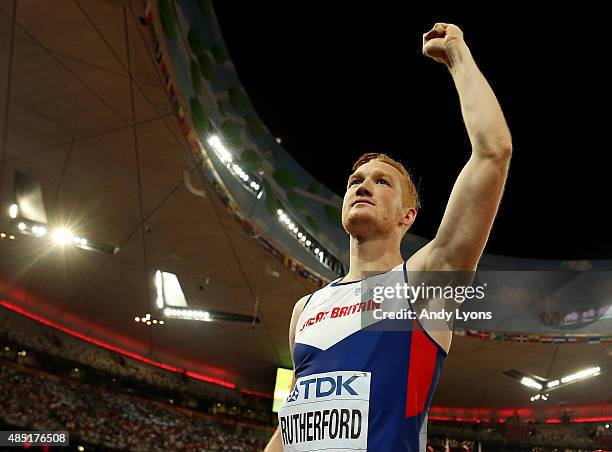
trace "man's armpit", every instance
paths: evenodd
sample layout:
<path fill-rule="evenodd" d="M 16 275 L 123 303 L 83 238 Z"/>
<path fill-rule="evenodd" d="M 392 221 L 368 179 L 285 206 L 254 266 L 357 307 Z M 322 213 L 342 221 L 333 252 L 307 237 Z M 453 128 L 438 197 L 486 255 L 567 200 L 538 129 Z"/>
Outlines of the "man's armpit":
<path fill-rule="evenodd" d="M 456 315 L 457 304 L 454 300 L 438 299 L 419 299 L 412 304 L 412 308 L 420 325 L 430 334 L 442 332 L 443 333 L 452 332 Z"/>

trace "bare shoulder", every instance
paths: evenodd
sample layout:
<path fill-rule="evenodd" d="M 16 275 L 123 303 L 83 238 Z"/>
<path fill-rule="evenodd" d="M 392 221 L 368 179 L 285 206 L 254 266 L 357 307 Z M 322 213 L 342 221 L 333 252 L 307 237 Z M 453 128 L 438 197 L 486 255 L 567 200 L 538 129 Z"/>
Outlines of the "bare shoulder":
<path fill-rule="evenodd" d="M 290 345 L 292 348 L 295 337 L 295 330 L 297 322 L 303 310 L 305 305 L 309 298 L 310 298 L 311 294 L 308 294 L 298 300 L 295 304 L 293 308 L 290 324 L 289 333 L 289 339 Z"/>
<path fill-rule="evenodd" d="M 292 317 L 292 323 L 297 322 L 297 320 L 301 314 L 303 310 L 306 303 L 312 294 L 308 294 L 299 299 L 295 304 L 293 308 Z"/>

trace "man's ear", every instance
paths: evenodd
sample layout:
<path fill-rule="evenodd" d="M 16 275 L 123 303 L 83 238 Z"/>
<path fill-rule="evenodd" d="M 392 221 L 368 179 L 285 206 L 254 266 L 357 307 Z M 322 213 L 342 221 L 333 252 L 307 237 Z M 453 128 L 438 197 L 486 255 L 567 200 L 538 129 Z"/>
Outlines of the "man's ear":
<path fill-rule="evenodd" d="M 415 208 L 414 207 L 411 207 L 403 209 L 403 213 L 404 213 L 401 219 L 400 220 L 400 224 L 407 227 L 407 229 L 410 229 L 416 218 L 417 212 Z"/>

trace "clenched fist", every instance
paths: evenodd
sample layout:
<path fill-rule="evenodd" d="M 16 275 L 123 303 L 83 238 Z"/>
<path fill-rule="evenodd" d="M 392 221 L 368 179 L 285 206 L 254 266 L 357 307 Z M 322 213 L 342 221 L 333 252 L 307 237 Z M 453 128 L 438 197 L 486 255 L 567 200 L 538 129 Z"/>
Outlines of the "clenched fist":
<path fill-rule="evenodd" d="M 432 29 L 423 35 L 423 54 L 439 62 L 449 65 L 451 62 L 449 56 L 449 51 L 454 45 L 463 41 L 463 33 L 460 28 L 452 24 L 440 23 L 436 23 Z"/>

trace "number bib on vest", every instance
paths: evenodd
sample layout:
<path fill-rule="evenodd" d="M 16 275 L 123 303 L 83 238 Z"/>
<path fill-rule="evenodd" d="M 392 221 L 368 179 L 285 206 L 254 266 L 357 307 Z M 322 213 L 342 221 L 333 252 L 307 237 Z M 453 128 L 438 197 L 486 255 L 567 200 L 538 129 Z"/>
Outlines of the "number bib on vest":
<path fill-rule="evenodd" d="M 358 371 L 337 371 L 327 373 L 313 374 L 299 378 L 279 412 L 279 424 L 284 451 L 305 451 L 333 449 L 367 450 L 368 421 L 370 392 L 371 373 Z"/>

